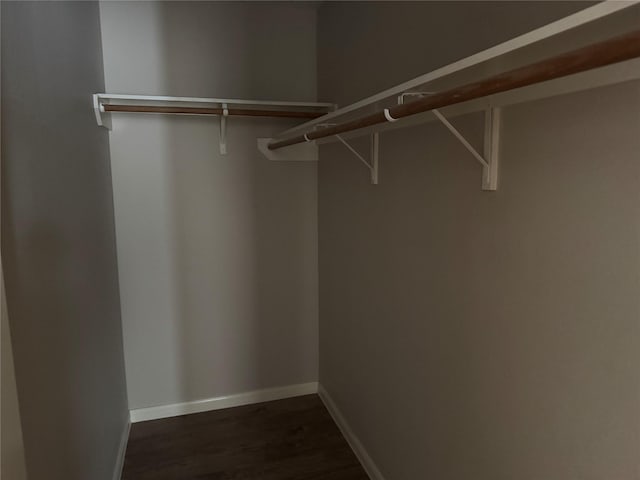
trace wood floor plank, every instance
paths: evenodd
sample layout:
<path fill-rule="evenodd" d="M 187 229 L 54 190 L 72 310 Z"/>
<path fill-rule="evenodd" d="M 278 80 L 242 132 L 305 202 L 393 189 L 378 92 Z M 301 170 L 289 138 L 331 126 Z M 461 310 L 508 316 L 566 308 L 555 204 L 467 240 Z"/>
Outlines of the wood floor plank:
<path fill-rule="evenodd" d="M 300 397 L 134 424 L 132 428 L 126 454 L 122 480 L 368 480 L 368 477 L 317 395 L 309 395 Z"/>

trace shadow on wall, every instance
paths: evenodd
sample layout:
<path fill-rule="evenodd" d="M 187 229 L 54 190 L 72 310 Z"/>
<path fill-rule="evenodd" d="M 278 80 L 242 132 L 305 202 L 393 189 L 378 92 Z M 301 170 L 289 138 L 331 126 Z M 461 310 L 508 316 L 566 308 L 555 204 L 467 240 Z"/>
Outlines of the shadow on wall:
<path fill-rule="evenodd" d="M 27 436 L 27 447 L 26 454 L 29 471 L 37 476 L 42 461 L 39 455 L 34 455 L 37 441 L 43 444 L 55 442 L 61 428 L 68 430 L 59 436 L 64 439 L 65 448 L 57 452 L 57 461 L 72 478 L 80 478 L 84 473 L 75 455 L 85 450 L 82 434 L 74 426 L 76 413 L 85 409 L 84 400 L 77 390 L 77 384 L 82 382 L 81 363 L 78 359 L 86 358 L 80 349 L 82 320 L 70 312 L 82 310 L 82 306 L 73 304 L 69 299 L 72 288 L 67 282 L 76 261 L 69 244 L 61 235 L 59 227 L 53 222 L 37 222 L 20 235 L 7 235 L 5 245 L 20 245 L 29 255 L 28 263 L 37 267 L 38 274 L 30 279 L 35 280 L 28 289 L 21 289 L 20 296 L 38 300 L 22 314 L 15 315 L 22 325 L 14 325 L 16 343 L 14 348 L 19 364 L 18 383 L 22 388 L 21 404 L 22 420 Z M 33 413 L 43 398 L 55 406 L 55 416 L 47 418 Z M 46 317 L 48 321 L 37 323 L 37 335 L 30 335 L 29 342 L 25 342 L 24 328 L 34 331 L 35 324 L 23 315 Z M 40 394 L 24 393 L 24 384 L 38 381 L 37 388 Z M 47 358 L 36 356 L 34 352 L 48 352 Z M 23 379 L 27 370 L 31 381 Z M 25 266 L 17 264 L 17 270 L 23 270 Z M 54 352 L 50 351 L 52 345 L 58 345 Z M 55 363 L 49 355 L 55 355 Z"/>
<path fill-rule="evenodd" d="M 436 123 L 386 133 L 381 145 L 381 184 L 371 190 L 359 165 L 348 164 L 348 154 L 336 144 L 322 147 L 320 169 L 320 253 L 322 313 L 321 346 L 321 380 L 387 478 L 518 478 L 524 472 L 536 478 L 637 478 L 638 422 L 639 381 L 638 266 L 638 137 L 627 125 L 639 123 L 640 83 L 634 82 L 505 108 L 499 190 L 491 193 L 480 191 L 480 167 L 459 142 Z M 454 119 L 474 145 L 480 143 L 483 120 L 475 114 Z"/>
<path fill-rule="evenodd" d="M 128 413 L 123 362 L 108 142 L 107 132 L 96 128 L 90 104 L 91 93 L 104 88 L 100 58 L 99 11 L 96 2 L 2 2 L 2 253 L 18 395 L 29 478 L 33 480 L 100 479 L 110 478 Z"/>

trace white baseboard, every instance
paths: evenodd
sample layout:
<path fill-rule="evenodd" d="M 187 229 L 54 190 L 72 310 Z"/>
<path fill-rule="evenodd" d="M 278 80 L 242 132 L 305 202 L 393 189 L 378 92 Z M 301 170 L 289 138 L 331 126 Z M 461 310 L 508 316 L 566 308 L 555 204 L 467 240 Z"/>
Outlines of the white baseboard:
<path fill-rule="evenodd" d="M 311 382 L 302 384 L 266 389 L 194 401 L 130 410 L 131 422 L 134 423 L 177 416 L 245 405 L 317 393 L 318 387 L 318 382 Z"/>
<path fill-rule="evenodd" d="M 129 436 L 131 426 L 131 422 L 129 417 L 122 433 L 118 454 L 116 458 L 116 462 L 113 476 L 113 480 L 121 480 L 124 465 L 125 457 Z"/>
<path fill-rule="evenodd" d="M 320 384 L 318 390 L 318 394 L 332 417 L 366 472 L 371 480 L 384 480 L 382 474 L 358 438 L 354 433 L 337 407 L 325 389 Z"/>

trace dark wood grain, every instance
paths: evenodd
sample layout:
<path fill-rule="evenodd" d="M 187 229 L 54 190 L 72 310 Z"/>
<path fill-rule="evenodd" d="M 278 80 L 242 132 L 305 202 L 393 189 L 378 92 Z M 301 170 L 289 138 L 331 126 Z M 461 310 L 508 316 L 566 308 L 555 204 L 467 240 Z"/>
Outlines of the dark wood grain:
<path fill-rule="evenodd" d="M 597 43 L 526 66 L 503 73 L 472 83 L 458 87 L 390 108 L 388 112 L 392 118 L 398 119 L 467 101 L 574 74 L 635 58 L 640 56 L 640 29 L 627 34 L 602 42 Z M 384 110 L 329 127 L 310 131 L 298 136 L 269 143 L 267 147 L 272 150 L 308 141 L 344 133 L 387 122 Z"/>
<path fill-rule="evenodd" d="M 317 395 L 310 395 L 294 398 L 166 419 L 137 423 L 132 426 L 122 480 L 328 480 L 369 480 L 366 474 Z"/>
<path fill-rule="evenodd" d="M 188 107 L 184 106 L 178 107 L 162 106 L 140 105 L 127 105 L 103 104 L 104 112 L 133 113 L 148 113 L 171 114 L 196 115 L 222 115 L 225 109 L 218 107 Z M 276 117 L 281 118 L 314 119 L 323 116 L 325 112 L 318 112 L 294 110 L 276 110 L 250 109 L 230 108 L 226 110 L 230 116 Z"/>

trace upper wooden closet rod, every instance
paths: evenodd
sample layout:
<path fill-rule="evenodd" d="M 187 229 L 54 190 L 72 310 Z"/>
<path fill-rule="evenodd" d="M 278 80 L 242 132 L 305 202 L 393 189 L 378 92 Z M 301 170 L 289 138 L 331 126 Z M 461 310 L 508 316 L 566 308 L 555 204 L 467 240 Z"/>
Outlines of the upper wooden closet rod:
<path fill-rule="evenodd" d="M 224 108 L 199 107 L 177 107 L 159 106 L 108 104 L 103 104 L 104 112 L 111 112 L 151 113 L 176 114 L 207 115 L 224 115 Z M 235 116 L 277 117 L 291 118 L 314 119 L 323 116 L 324 112 L 316 112 L 289 110 L 240 109 L 238 108 L 229 108 L 226 115 Z"/>
<path fill-rule="evenodd" d="M 455 104 L 570 75 L 635 58 L 640 56 L 640 30 L 632 32 L 603 42 L 594 44 L 523 67 L 490 77 L 486 79 L 425 97 L 409 103 L 403 104 L 333 126 L 310 131 L 304 134 L 287 139 L 271 142 L 266 146 L 270 151 L 291 145 L 302 143 L 376 125 Z"/>

